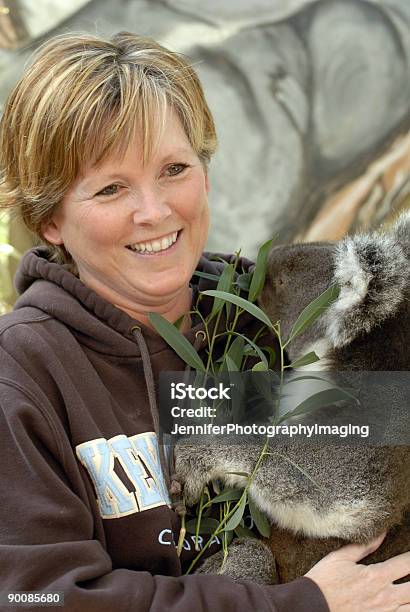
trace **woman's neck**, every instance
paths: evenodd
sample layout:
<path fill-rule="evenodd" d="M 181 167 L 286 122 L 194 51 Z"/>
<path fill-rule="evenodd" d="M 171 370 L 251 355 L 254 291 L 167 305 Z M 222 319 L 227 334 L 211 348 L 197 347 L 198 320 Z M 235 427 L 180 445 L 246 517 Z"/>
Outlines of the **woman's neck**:
<path fill-rule="evenodd" d="M 186 333 L 191 327 L 191 318 L 190 313 L 192 297 L 192 290 L 189 286 L 183 297 L 173 300 L 168 303 L 149 307 L 130 306 L 121 304 L 113 304 L 118 308 L 122 310 L 141 323 L 151 329 L 155 330 L 149 319 L 149 313 L 154 312 L 158 313 L 172 324 L 183 316 L 183 320 L 180 325 L 179 328 L 182 333 Z"/>

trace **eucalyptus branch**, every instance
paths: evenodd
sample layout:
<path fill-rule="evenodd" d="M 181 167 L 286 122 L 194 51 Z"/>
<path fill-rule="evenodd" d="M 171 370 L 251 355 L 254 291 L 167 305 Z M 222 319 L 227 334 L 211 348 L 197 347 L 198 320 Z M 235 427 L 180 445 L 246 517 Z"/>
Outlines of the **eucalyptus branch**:
<path fill-rule="evenodd" d="M 224 529 L 229 520 L 244 502 L 244 498 L 247 499 L 248 491 L 259 468 L 264 457 L 267 453 L 266 450 L 269 443 L 267 438 L 252 472 L 248 478 L 247 482 L 241 496 L 234 506 L 226 513 L 221 521 L 199 553 L 191 563 L 186 572 L 188 575 L 211 544 L 214 538 L 218 536 Z"/>

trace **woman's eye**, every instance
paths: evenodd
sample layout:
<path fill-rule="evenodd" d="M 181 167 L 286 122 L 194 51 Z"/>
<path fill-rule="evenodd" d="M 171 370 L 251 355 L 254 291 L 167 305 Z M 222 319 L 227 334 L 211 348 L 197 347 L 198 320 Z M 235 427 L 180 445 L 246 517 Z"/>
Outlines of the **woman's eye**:
<path fill-rule="evenodd" d="M 170 176 L 175 176 L 181 174 L 185 169 L 189 167 L 188 164 L 181 163 L 179 164 L 173 164 L 170 166 L 168 166 L 167 171 Z"/>
<path fill-rule="evenodd" d="M 103 189 L 94 195 L 99 196 L 109 196 L 118 194 L 120 187 L 120 186 L 116 184 L 112 184 L 103 188 Z"/>

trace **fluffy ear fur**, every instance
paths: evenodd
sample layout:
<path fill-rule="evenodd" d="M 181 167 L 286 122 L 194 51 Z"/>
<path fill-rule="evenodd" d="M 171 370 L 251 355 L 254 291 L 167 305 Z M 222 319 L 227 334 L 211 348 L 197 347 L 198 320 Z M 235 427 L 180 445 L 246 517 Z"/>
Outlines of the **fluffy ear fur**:
<path fill-rule="evenodd" d="M 360 335 L 369 332 L 397 311 L 404 298 L 404 293 L 409 284 L 409 267 L 410 213 L 405 213 L 387 233 L 364 234 L 345 238 L 336 248 L 334 280 L 340 287 L 340 294 L 337 300 L 328 310 L 325 322 L 327 337 L 335 348 L 347 345 Z"/>

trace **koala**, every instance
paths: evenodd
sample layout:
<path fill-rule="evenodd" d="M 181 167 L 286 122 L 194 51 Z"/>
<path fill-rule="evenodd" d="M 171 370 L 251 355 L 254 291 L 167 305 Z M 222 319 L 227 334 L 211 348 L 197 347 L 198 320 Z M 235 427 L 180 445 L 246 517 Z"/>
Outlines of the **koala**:
<path fill-rule="evenodd" d="M 365 543 L 382 532 L 388 532 L 385 542 L 365 562 L 378 562 L 410 549 L 410 441 L 394 444 L 394 435 L 391 441 L 367 444 L 361 441 L 344 444 L 336 442 L 307 444 L 299 439 L 271 439 L 269 451 L 254 478 L 248 492 L 253 501 L 267 516 L 273 526 L 269 545 L 276 563 L 272 572 L 265 544 L 260 543 L 260 556 L 266 559 L 266 583 L 286 582 L 304 574 L 324 555 L 346 543 Z M 321 359 L 306 369 L 346 372 L 346 377 L 366 371 L 410 371 L 410 213 L 403 214 L 390 230 L 348 237 L 337 243 L 314 243 L 272 247 L 269 255 L 266 279 L 259 303 L 273 322 L 280 320 L 283 338 L 287 338 L 299 313 L 331 284 L 337 283 L 341 292 L 322 317 L 287 346 L 289 362 L 313 350 Z M 249 437 L 238 445 L 238 440 L 211 441 L 208 437 L 182 439 L 175 449 L 176 476 L 183 485 L 187 503 L 197 502 L 205 483 L 217 480 L 229 487 L 243 487 L 247 480 L 237 472 L 251 473 L 261 450 L 261 440 Z M 243 549 L 237 544 L 233 561 L 223 571 L 235 577 L 246 575 L 252 581 L 252 548 L 259 545 L 244 542 Z M 364 401 L 394 429 L 396 417 L 391 417 L 391 397 L 376 385 L 376 391 L 365 394 Z M 402 430 L 409 422 L 408 387 L 404 392 L 404 422 L 399 425 Z M 218 560 L 211 557 L 204 564 L 202 571 L 217 572 Z M 336 423 L 344 408 L 332 408 Z M 316 413 L 299 418 L 304 422 L 316 418 Z M 262 581 L 259 567 L 256 579 Z"/>

